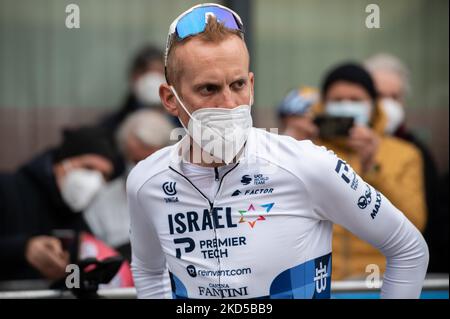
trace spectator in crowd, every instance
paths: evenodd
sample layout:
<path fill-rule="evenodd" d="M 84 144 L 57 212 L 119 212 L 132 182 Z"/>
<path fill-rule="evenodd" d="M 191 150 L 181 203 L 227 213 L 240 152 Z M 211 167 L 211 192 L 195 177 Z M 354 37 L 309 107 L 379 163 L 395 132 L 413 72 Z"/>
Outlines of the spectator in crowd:
<path fill-rule="evenodd" d="M 101 120 L 100 125 L 107 128 L 113 136 L 120 125 L 125 119 L 129 115 L 137 110 L 145 108 L 158 109 L 162 109 L 159 94 L 159 85 L 165 82 L 164 73 L 163 52 L 157 48 L 151 45 L 146 45 L 137 53 L 132 62 L 128 73 L 129 89 L 123 105 L 118 109 Z"/>
<path fill-rule="evenodd" d="M 114 170 L 115 174 L 112 178 L 116 178 L 125 172 L 125 161 L 116 143 L 116 136 L 118 128 L 127 117 L 137 110 L 146 109 L 158 110 L 163 112 L 170 120 L 174 125 L 179 126 L 178 119 L 164 112 L 160 101 L 159 92 L 159 86 L 166 81 L 164 73 L 163 51 L 152 45 L 146 45 L 138 51 L 136 55 L 133 59 L 128 72 L 129 89 L 123 105 L 117 110 L 107 115 L 99 121 L 99 126 L 108 129 L 110 139 L 114 146 L 115 155 L 114 162 Z"/>
<path fill-rule="evenodd" d="M 354 125 L 348 132 L 347 136 L 323 137 L 320 132 L 320 128 L 316 126 L 306 138 L 314 139 L 315 144 L 323 145 L 332 150 L 341 158 L 351 165 L 356 172 L 366 181 L 375 187 L 408 217 L 419 230 L 423 231 L 426 223 L 427 214 L 424 193 L 424 184 L 422 172 L 423 163 L 420 153 L 414 145 L 396 138 L 384 135 L 385 127 L 387 121 L 380 104 L 373 80 L 370 75 L 363 67 L 356 64 L 349 63 L 341 65 L 330 71 L 323 81 L 321 92 L 321 102 L 313 105 L 311 110 L 315 116 L 322 115 L 333 117 L 351 117 L 354 121 Z M 335 224 L 333 246 L 333 278 L 338 279 L 364 275 L 368 264 L 377 264 L 382 272 L 385 267 L 385 258 L 379 252 L 338 225 Z M 313 120 L 303 116 L 310 126 L 315 124 Z M 371 201 L 376 202 L 375 194 L 371 194 Z M 300 125 L 305 132 L 304 126 Z"/>
<path fill-rule="evenodd" d="M 61 279 L 65 274 L 65 266 L 72 260 L 62 241 L 55 237 L 56 231 L 90 231 L 80 212 L 86 209 L 95 196 L 105 184 L 112 172 L 112 147 L 108 141 L 106 133 L 102 129 L 85 127 L 77 129 L 65 131 L 61 145 L 44 152 L 14 172 L 0 175 L 0 259 L 1 265 L 0 280 L 35 279 Z"/>
<path fill-rule="evenodd" d="M 304 140 L 306 139 L 313 140 L 318 137 L 319 131 L 317 126 L 313 122 L 314 117 L 313 106 L 318 103 L 320 97 L 320 93 L 318 89 L 311 87 L 305 86 L 298 89 L 294 89 L 289 92 L 278 106 L 278 117 L 280 121 L 282 134 L 291 136 L 298 140 Z"/>
<path fill-rule="evenodd" d="M 143 109 L 129 115 L 119 128 L 116 138 L 119 149 L 127 163 L 125 172 L 102 189 L 90 207 L 85 212 L 85 218 L 95 236 L 116 249 L 125 257 L 130 261 L 129 226 L 129 217 L 127 205 L 125 184 L 128 173 L 136 164 L 161 148 L 170 144 L 171 131 L 175 128 L 167 117 L 160 112 L 153 110 Z"/>

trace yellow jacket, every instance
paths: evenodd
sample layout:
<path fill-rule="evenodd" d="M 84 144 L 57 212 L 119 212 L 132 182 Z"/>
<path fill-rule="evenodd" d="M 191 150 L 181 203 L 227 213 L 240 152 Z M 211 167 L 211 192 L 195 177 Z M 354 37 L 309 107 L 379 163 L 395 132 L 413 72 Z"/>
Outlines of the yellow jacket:
<path fill-rule="evenodd" d="M 380 144 L 375 159 L 377 169 L 365 174 L 361 173 L 361 166 L 358 156 L 345 146 L 345 142 L 341 140 L 315 140 L 316 144 L 323 145 L 332 150 L 341 158 L 347 162 L 363 179 L 381 192 L 422 232 L 425 227 L 427 216 L 424 191 L 423 164 L 419 150 L 413 144 L 383 134 L 386 118 L 378 104 L 370 125 L 380 137 Z M 370 245 L 358 238 L 342 227 L 335 224 L 333 238 L 333 267 L 332 272 L 334 281 L 348 277 L 356 277 L 367 276 L 366 266 L 370 264 L 378 264 L 381 274 L 385 269 L 385 257 L 377 250 Z M 323 112 L 323 108 L 320 104 L 314 108 L 316 114 Z"/>

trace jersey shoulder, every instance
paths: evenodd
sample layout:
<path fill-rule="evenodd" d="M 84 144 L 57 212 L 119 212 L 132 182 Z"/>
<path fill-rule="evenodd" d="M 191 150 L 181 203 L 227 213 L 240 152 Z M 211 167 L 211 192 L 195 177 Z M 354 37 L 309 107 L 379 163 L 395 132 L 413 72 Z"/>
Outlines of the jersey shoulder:
<path fill-rule="evenodd" d="M 133 192 L 137 192 L 139 188 L 156 175 L 169 169 L 170 160 L 174 150 L 176 148 L 177 144 L 165 147 L 157 151 L 148 157 L 141 161 L 132 169 L 127 178 L 126 186 L 127 190 L 127 193 Z"/>
<path fill-rule="evenodd" d="M 255 139 L 258 146 L 256 152 L 257 156 L 289 171 L 300 172 L 319 170 L 322 163 L 329 161 L 331 158 L 333 161 L 337 158 L 334 152 L 323 146 L 319 146 L 315 144 L 310 140 L 299 141 L 289 136 L 271 133 L 261 129 L 255 129 Z"/>

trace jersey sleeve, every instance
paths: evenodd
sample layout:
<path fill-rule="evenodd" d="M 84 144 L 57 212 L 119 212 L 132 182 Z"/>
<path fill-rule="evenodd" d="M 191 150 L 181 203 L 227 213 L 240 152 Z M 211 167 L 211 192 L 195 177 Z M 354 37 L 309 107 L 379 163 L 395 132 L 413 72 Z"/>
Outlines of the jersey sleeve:
<path fill-rule="evenodd" d="M 157 299 L 167 298 L 169 294 L 170 281 L 168 276 L 165 257 L 156 231 L 139 202 L 138 190 L 134 184 L 133 178 L 129 178 L 127 182 L 127 191 L 128 205 L 130 216 L 130 240 L 132 251 L 132 258 L 131 267 L 138 298 L 148 298 Z"/>
<path fill-rule="evenodd" d="M 306 155 L 301 168 L 303 181 L 311 199 L 312 209 L 317 218 L 331 221 L 342 226 L 360 238 L 377 248 L 386 256 L 387 262 L 381 294 L 382 298 L 419 298 L 428 263 L 428 248 L 424 239 L 418 230 L 386 197 L 356 174 L 349 165 L 339 158 L 332 152 L 308 142 L 303 144 L 302 152 Z"/>

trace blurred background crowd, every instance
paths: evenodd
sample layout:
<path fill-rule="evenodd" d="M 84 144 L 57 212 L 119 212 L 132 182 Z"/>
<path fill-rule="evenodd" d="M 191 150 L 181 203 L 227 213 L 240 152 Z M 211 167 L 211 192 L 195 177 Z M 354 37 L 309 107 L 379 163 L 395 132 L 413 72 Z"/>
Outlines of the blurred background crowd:
<path fill-rule="evenodd" d="M 0 0 L 0 290 L 20 287 L 9 284 L 17 280 L 45 280 L 45 284 L 60 285 L 67 264 L 90 256 L 98 258 L 120 254 L 126 260 L 111 286 L 125 287 L 134 285 L 129 276 L 129 226 L 125 189 L 126 175 L 135 164 L 161 148 L 175 142 L 170 140 L 170 132 L 179 125 L 178 120 L 165 113 L 159 99 L 158 89 L 164 78 L 163 50 L 169 24 L 177 15 L 198 1 L 120 0 L 69 1 L 63 0 Z M 300 140 L 309 139 L 332 150 L 354 168 L 357 173 L 387 196 L 423 233 L 430 249 L 429 273 L 448 273 L 448 115 L 449 109 L 448 0 L 379 0 L 380 28 L 366 28 L 367 0 L 286 0 L 274 1 L 264 0 L 220 1 L 243 17 L 251 60 L 251 69 L 255 74 L 255 101 L 252 111 L 255 127 L 279 128 L 279 132 Z M 333 242 L 333 280 L 364 277 L 367 264 L 377 264 L 384 270 L 384 256 L 345 230 L 336 225 Z M 65 26 L 66 6 L 74 2 L 80 7 L 80 29 L 70 29 Z"/>

